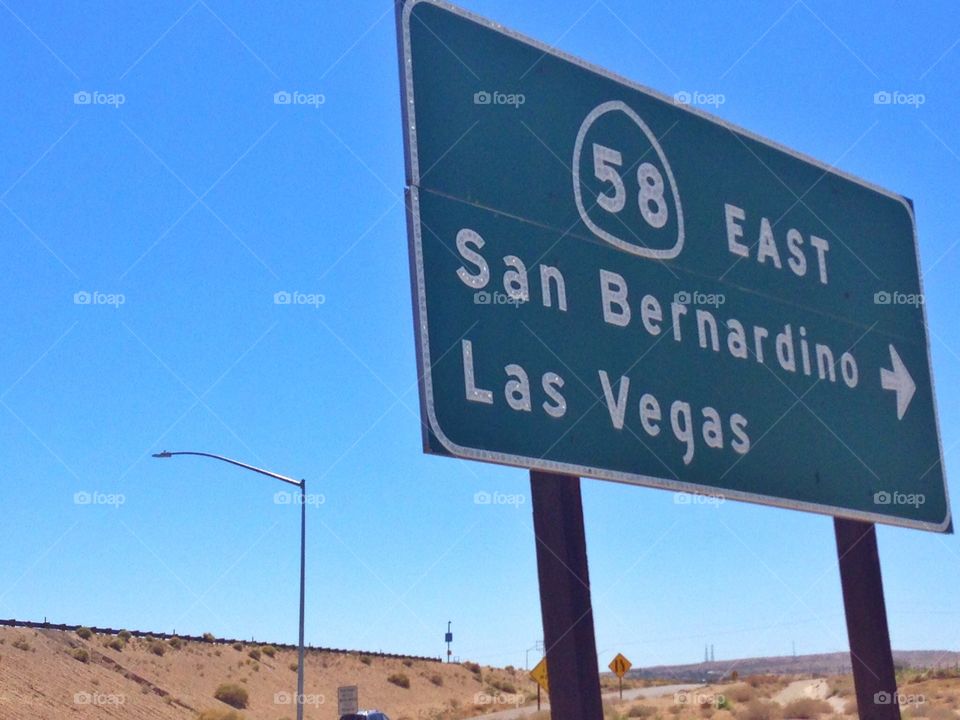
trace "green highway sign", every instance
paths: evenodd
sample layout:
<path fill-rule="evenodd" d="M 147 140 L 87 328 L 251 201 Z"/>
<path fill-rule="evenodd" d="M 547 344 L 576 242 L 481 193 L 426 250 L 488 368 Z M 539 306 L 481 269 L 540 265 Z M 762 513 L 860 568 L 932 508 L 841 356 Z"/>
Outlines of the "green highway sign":
<path fill-rule="evenodd" d="M 950 516 L 938 429 L 912 203 L 877 187 L 437 0 L 406 0 L 397 11 L 407 155 L 408 217 L 425 443 L 427 452 L 742 500 L 930 530 L 950 530 Z"/>

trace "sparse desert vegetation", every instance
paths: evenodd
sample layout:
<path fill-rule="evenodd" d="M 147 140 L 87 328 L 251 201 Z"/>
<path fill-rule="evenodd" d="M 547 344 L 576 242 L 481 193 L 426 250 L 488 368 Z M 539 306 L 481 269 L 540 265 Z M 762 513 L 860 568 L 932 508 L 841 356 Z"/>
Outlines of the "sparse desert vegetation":
<path fill-rule="evenodd" d="M 387 681 L 395 685 L 406 689 L 410 689 L 410 679 L 405 673 L 395 673 L 387 676 Z"/>
<path fill-rule="evenodd" d="M 826 700 L 811 698 L 803 698 L 789 702 L 783 709 L 783 713 L 784 717 L 798 720 L 814 720 L 822 715 L 833 713 L 833 707 Z"/>
<path fill-rule="evenodd" d="M 0 626 L 0 643 L 7 649 L 0 663 L 0 717 L 21 720 L 47 720 L 64 717 L 98 716 L 73 702 L 76 693 L 95 695 L 122 706 L 115 715 L 128 720 L 279 720 L 296 716 L 293 703 L 275 698 L 290 697 L 296 686 L 297 649 L 254 641 L 240 642 L 242 653 L 201 637 L 181 641 L 178 651 L 163 637 L 151 637 L 133 632 L 120 653 L 105 646 L 113 640 L 123 642 L 119 635 L 98 631 L 85 640 L 77 632 L 40 629 L 34 631 Z M 360 684 L 364 706 L 382 708 L 395 720 L 466 720 L 505 707 L 477 700 L 485 695 L 515 689 L 522 703 L 535 697 L 534 685 L 523 670 L 463 665 L 403 657 L 386 657 L 370 653 L 337 653 L 308 650 L 305 657 L 305 693 L 315 696 L 323 695 L 329 703 L 341 685 Z M 327 707 L 307 707 L 307 719 L 321 720 Z M 30 647 L 29 653 L 12 646 L 20 638 Z M 262 663 L 247 656 L 252 648 L 260 651 Z"/>
<path fill-rule="evenodd" d="M 179 650 L 167 640 L 132 634 L 125 643 L 121 634 L 93 633 L 86 639 L 81 632 L 0 628 L 0 644 L 10 649 L 0 661 L 0 717 L 36 720 L 73 716 L 77 711 L 72 699 L 77 692 L 123 698 L 122 716 L 131 720 L 277 720 L 295 715 L 293 704 L 275 697 L 289 697 L 295 686 L 297 649 L 253 641 L 239 642 L 236 653 L 208 638 L 179 641 Z M 364 706 L 383 708 L 395 720 L 466 720 L 536 700 L 536 688 L 523 669 L 491 667 L 468 661 L 461 664 L 386 657 L 368 653 L 335 653 L 307 650 L 305 693 L 335 698 L 338 685 L 360 684 Z M 726 679 L 682 693 L 620 701 L 616 699 L 616 679 L 604 674 L 606 720 L 856 720 L 855 696 L 850 676 L 775 675 L 742 673 L 734 681 L 732 670 Z M 902 705 L 903 720 L 960 720 L 960 672 L 952 667 L 929 670 L 901 669 L 898 675 L 901 695 L 911 701 Z M 671 682 L 626 678 L 625 688 L 647 687 Z M 122 653 L 105 646 L 112 641 L 122 642 Z M 256 649 L 264 663 L 247 655 Z"/>
<path fill-rule="evenodd" d="M 158 640 L 152 640 L 148 642 L 148 648 L 151 653 L 158 656 L 163 656 L 166 651 L 166 645 L 162 642 Z"/>
<path fill-rule="evenodd" d="M 235 708 L 242 709 L 248 706 L 249 698 L 249 694 L 246 688 L 234 683 L 227 683 L 219 685 L 214 693 L 215 698 Z"/>

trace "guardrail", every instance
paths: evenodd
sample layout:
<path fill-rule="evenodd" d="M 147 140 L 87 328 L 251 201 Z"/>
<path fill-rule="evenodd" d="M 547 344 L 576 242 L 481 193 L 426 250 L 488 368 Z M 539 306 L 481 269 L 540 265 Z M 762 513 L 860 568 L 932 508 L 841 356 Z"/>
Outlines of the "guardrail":
<path fill-rule="evenodd" d="M 218 638 L 211 639 L 199 636 L 130 630 L 125 631 L 136 637 L 151 637 L 166 640 L 176 637 L 180 640 L 218 645 L 230 645 L 238 643 L 250 646 L 268 644 L 279 649 L 297 650 L 297 644 L 238 639 Z M 28 621 L 12 619 L 0 619 L 0 626 L 45 629 L 74 632 L 81 627 L 86 627 L 96 634 L 109 635 L 117 635 L 124 630 L 102 627 L 74 625 L 58 623 Z M 322 647 L 306 645 L 306 650 L 311 651 L 342 654 L 351 654 L 382 658 L 442 663 L 442 658 L 346 649 Z"/>

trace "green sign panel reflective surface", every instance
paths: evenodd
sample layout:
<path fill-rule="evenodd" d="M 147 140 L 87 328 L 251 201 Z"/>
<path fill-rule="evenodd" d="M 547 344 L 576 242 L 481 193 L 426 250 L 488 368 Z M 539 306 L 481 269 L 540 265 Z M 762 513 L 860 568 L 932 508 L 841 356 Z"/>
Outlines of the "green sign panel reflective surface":
<path fill-rule="evenodd" d="M 947 530 L 950 520 L 933 392 L 912 206 L 909 201 L 494 25 L 445 3 L 423 0 L 402 5 L 398 19 L 407 154 L 408 212 L 425 442 L 429 452 L 730 498 L 932 530 Z"/>

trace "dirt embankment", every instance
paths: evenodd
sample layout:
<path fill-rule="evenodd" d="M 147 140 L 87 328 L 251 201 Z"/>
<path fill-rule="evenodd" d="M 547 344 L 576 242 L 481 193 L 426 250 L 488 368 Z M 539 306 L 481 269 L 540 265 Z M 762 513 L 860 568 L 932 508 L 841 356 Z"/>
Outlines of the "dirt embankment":
<path fill-rule="evenodd" d="M 246 643 L 238 645 L 91 634 L 87 639 L 76 632 L 0 627 L 0 719 L 55 720 L 62 718 L 123 718 L 127 720 L 193 720 L 204 710 L 230 711 L 232 707 L 214 697 L 220 685 L 233 684 L 247 695 L 246 707 L 240 711 L 247 720 L 276 720 L 296 716 L 292 698 L 296 688 L 296 651 Z M 305 665 L 305 719 L 318 720 L 336 718 L 338 685 L 358 685 L 361 707 L 382 709 L 394 720 L 444 720 L 502 709 L 504 700 L 522 700 L 535 693 L 533 683 L 520 671 L 349 653 L 309 652 Z"/>

